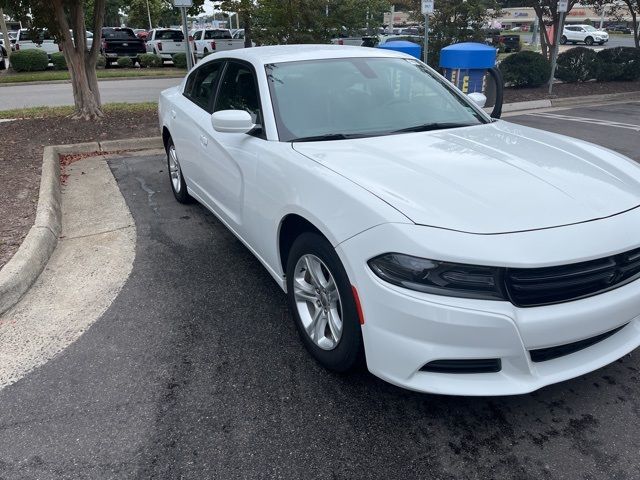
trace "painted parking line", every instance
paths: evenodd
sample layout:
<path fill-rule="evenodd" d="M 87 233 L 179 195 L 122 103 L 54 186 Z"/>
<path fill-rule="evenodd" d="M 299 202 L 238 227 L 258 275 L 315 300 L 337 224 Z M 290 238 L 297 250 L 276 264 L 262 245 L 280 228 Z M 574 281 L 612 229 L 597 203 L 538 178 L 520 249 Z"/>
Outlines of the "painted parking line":
<path fill-rule="evenodd" d="M 640 125 L 606 120 L 594 118 L 574 116 L 560 114 L 547 112 L 541 112 L 537 113 L 528 113 L 527 116 L 534 116 L 559 120 L 569 121 L 583 123 L 627 129 L 636 131 L 640 131 Z"/>

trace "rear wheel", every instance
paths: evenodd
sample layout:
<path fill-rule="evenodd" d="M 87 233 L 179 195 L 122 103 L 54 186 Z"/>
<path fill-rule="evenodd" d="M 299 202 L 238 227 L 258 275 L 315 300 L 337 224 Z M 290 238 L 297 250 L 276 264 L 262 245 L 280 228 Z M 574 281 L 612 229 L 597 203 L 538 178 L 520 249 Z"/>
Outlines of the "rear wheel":
<path fill-rule="evenodd" d="M 169 138 L 166 145 L 167 159 L 170 180 L 173 193 L 177 201 L 181 203 L 191 203 L 193 200 L 187 191 L 187 186 L 182 173 L 181 168 L 175 146 L 172 139 Z"/>
<path fill-rule="evenodd" d="M 590 46 L 593 45 L 594 41 L 592 37 L 587 37 L 585 40 L 585 44 Z"/>
<path fill-rule="evenodd" d="M 567 43 L 567 39 L 566 36 L 563 35 L 561 38 L 560 43 L 561 44 L 563 45 Z"/>
<path fill-rule="evenodd" d="M 332 245 L 321 235 L 314 233 L 304 233 L 294 241 L 288 258 L 286 275 L 288 304 L 303 343 L 306 348 L 317 361 L 325 367 L 335 371 L 344 372 L 352 369 L 359 364 L 364 357 L 362 339 L 358 313 L 351 285 L 344 268 Z"/>

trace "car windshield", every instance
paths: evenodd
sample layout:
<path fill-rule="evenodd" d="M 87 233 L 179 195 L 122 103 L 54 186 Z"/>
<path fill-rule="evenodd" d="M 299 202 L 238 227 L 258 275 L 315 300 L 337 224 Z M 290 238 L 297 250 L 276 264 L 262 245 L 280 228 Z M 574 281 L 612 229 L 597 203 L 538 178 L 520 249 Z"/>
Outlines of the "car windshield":
<path fill-rule="evenodd" d="M 583 29 L 589 32 L 598 31 L 592 26 L 584 26 Z"/>
<path fill-rule="evenodd" d="M 477 125 L 489 122 L 466 98 L 432 73 L 418 60 L 398 58 L 341 58 L 269 64 L 265 66 L 270 88 L 278 132 L 281 141 L 309 140 L 314 139 L 323 140 L 392 134 L 396 133 Z"/>
<path fill-rule="evenodd" d="M 171 40 L 182 41 L 184 38 L 183 32 L 176 30 L 157 30 L 155 39 L 160 40 Z"/>

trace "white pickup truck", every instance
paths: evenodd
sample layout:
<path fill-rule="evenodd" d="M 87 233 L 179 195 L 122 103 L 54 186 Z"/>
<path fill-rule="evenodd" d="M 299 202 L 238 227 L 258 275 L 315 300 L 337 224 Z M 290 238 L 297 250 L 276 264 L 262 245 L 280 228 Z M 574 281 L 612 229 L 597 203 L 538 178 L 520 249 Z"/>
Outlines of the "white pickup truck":
<path fill-rule="evenodd" d="M 33 31 L 26 29 L 20 29 L 16 35 L 16 41 L 14 47 L 16 51 L 31 49 L 38 49 L 44 51 L 50 57 L 52 54 L 60 51 L 60 47 L 51 34 L 45 29 Z M 93 42 L 93 33 L 88 31 L 86 33 L 86 48 L 90 49 Z M 70 29 L 70 34 L 73 40 L 73 33 Z"/>
<path fill-rule="evenodd" d="M 244 38 L 233 38 L 230 30 L 226 29 L 210 28 L 196 30 L 193 34 L 195 54 L 198 59 L 202 58 L 209 54 L 221 51 L 225 51 L 244 48 Z"/>
<path fill-rule="evenodd" d="M 172 60 L 173 54 L 185 52 L 184 39 L 184 35 L 182 31 L 178 29 L 154 29 L 149 31 L 146 41 L 146 47 L 147 53 L 152 53 L 161 56 L 163 60 Z"/>

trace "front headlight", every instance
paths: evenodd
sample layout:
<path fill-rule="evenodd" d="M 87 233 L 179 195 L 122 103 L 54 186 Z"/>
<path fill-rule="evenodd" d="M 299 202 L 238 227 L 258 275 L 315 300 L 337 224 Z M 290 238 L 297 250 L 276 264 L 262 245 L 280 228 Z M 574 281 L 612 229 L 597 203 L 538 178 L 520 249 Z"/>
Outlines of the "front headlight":
<path fill-rule="evenodd" d="M 396 253 L 387 253 L 368 260 L 368 265 L 377 276 L 392 284 L 416 291 L 440 295 L 479 299 L 506 300 L 503 284 L 503 269 L 496 267 L 491 267 L 442 262 Z"/>

